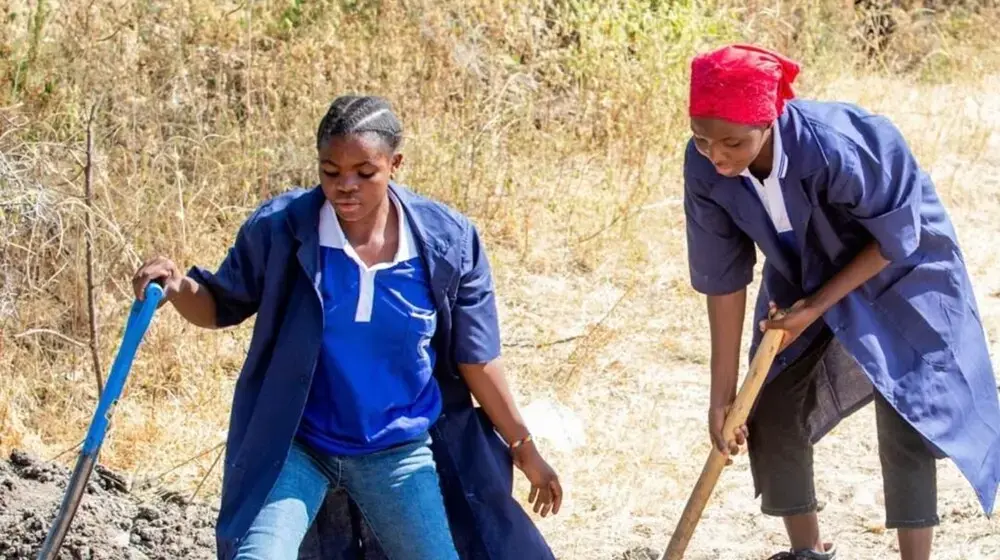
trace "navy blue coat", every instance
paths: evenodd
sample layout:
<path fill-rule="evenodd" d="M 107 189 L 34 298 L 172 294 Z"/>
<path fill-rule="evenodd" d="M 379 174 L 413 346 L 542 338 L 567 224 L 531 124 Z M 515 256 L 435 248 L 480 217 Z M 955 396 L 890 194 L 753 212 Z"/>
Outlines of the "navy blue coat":
<path fill-rule="evenodd" d="M 985 335 L 957 235 L 929 176 L 921 169 L 897 128 L 886 119 L 849 104 L 797 101 L 790 102 L 776 124 L 789 163 L 780 187 L 802 258 L 789 258 L 759 198 L 736 178 L 723 178 L 690 142 L 685 161 L 685 205 L 691 278 L 694 289 L 707 294 L 731 293 L 746 287 L 752 280 L 756 245 L 766 257 L 754 324 L 766 317 L 769 299 L 784 308 L 819 289 L 874 239 L 889 266 L 828 310 L 822 319 L 855 360 L 828 362 L 824 384 L 832 388 L 818 403 L 822 420 L 814 424 L 814 442 L 871 396 L 872 386 L 924 437 L 935 454 L 951 458 L 973 487 L 985 512 L 992 513 L 1000 477 L 1000 407 Z M 806 348 L 817 333 L 817 323 L 777 358 L 771 378 Z M 853 369 L 860 368 L 871 383 L 866 394 L 848 381 Z M 762 338 L 755 328 L 751 354 Z"/>
<path fill-rule="evenodd" d="M 241 227 L 233 245 L 215 273 L 196 266 L 187 273 L 211 292 L 216 302 L 219 327 L 232 326 L 256 315 L 251 344 L 235 388 L 227 442 L 220 511 L 216 531 L 219 559 L 230 559 L 271 489 L 283 465 L 300 422 L 321 346 L 324 314 L 318 288 L 320 282 L 318 220 L 324 196 L 319 186 L 284 193 L 260 205 Z M 457 363 L 485 363 L 500 356 L 500 337 L 490 265 L 475 227 L 467 218 L 439 203 L 419 196 L 394 183 L 390 187 L 399 199 L 426 265 L 439 319 L 433 342 L 438 356 L 435 373 L 443 394 L 443 412 L 431 430 L 432 446 L 453 536 L 462 560 L 517 560 L 554 558 L 544 539 L 520 504 L 512 498 L 513 466 L 509 451 L 481 410 L 473 406 L 469 390 L 457 371 Z M 334 559 L 382 557 L 345 493 L 330 493 L 300 550 L 300 557 Z"/>

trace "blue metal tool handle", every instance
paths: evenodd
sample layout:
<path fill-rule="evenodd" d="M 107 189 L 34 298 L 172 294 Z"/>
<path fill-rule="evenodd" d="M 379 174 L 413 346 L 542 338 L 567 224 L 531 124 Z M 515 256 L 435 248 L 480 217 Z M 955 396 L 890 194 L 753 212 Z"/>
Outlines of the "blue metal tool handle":
<path fill-rule="evenodd" d="M 138 347 L 150 324 L 154 314 L 165 294 L 164 289 L 157 283 L 151 281 L 146 288 L 143 300 L 133 302 L 123 335 L 123 339 L 100 398 L 81 452 L 84 455 L 96 455 L 104 439 L 114 407 L 124 387 Z"/>
<path fill-rule="evenodd" d="M 126 325 L 122 342 L 100 399 L 83 446 L 55 519 L 39 552 L 38 560 L 55 560 L 80 502 L 90 476 L 97 462 L 97 455 L 105 437 L 115 405 L 120 396 L 139 345 L 152 320 L 153 315 L 165 295 L 163 287 L 156 281 L 146 287 L 143 299 L 133 303 Z"/>

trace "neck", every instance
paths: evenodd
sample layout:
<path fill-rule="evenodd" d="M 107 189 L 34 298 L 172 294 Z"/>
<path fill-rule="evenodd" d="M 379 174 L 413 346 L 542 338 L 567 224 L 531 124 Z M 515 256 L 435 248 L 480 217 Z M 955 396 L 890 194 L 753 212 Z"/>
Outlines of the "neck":
<path fill-rule="evenodd" d="M 767 136 L 760 151 L 749 167 L 750 172 L 759 179 L 763 180 L 771 174 L 773 165 L 774 141 L 774 127 L 770 127 L 767 132 Z"/>
<path fill-rule="evenodd" d="M 395 206 L 389 199 L 388 193 L 378 207 L 368 215 L 358 221 L 348 222 L 338 219 L 345 236 L 352 246 L 366 245 L 374 239 L 384 237 L 387 230 L 387 225 L 395 211 Z"/>

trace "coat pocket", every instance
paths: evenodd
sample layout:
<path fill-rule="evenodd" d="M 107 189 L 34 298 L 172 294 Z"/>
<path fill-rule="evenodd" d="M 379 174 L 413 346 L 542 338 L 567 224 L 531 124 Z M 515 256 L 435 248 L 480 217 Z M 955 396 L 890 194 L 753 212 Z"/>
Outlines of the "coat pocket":
<path fill-rule="evenodd" d="M 437 318 L 434 311 L 418 310 L 411 310 L 406 317 L 407 324 L 406 333 L 402 340 L 403 347 L 399 353 L 402 358 L 410 362 L 415 361 L 421 365 L 430 364 L 432 348 L 431 341 L 436 330 Z"/>

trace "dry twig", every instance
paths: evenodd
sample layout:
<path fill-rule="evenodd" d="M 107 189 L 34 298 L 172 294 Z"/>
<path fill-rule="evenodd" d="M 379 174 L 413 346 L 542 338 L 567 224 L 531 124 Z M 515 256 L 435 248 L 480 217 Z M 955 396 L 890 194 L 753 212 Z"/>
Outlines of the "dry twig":
<path fill-rule="evenodd" d="M 93 175 L 93 125 L 97 108 L 97 102 L 91 108 L 87 126 L 87 137 L 85 175 L 85 202 L 87 210 L 85 214 L 86 233 L 85 231 L 86 271 L 90 342 L 90 349 L 94 374 L 99 398 L 103 391 L 103 382 L 99 351 L 98 326 L 97 321 L 94 282 L 93 231 L 93 191 L 92 187 Z"/>
<path fill-rule="evenodd" d="M 223 456 L 225 449 L 224 445 L 218 449 L 219 451 L 215 459 L 209 469 L 203 477 L 188 501 L 189 503 L 193 503 L 196 497 L 207 480 Z"/>
<path fill-rule="evenodd" d="M 57 331 L 50 329 L 39 328 L 35 329 L 29 329 L 13 336 L 14 339 L 18 339 L 24 337 L 39 334 L 47 334 L 58 338 L 64 341 L 79 347 L 85 347 L 84 343 L 74 339 Z"/>
<path fill-rule="evenodd" d="M 148 488 L 151 484 L 160 480 L 175 471 L 214 451 L 224 447 L 227 443 L 223 441 L 211 448 L 203 451 L 189 458 L 166 471 L 149 479 L 144 480 L 141 485 L 138 485 L 140 489 Z"/>

